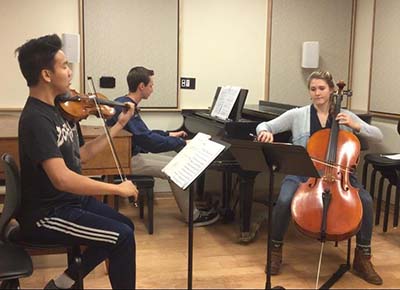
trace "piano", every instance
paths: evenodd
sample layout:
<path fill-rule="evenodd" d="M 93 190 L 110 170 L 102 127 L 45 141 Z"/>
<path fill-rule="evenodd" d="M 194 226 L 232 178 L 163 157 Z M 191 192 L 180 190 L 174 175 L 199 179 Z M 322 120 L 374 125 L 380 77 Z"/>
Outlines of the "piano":
<path fill-rule="evenodd" d="M 216 139 L 221 139 L 228 143 L 232 139 L 252 140 L 254 138 L 250 134 L 255 134 L 256 127 L 260 122 L 272 120 L 286 111 L 296 107 L 292 105 L 265 101 L 260 100 L 258 104 L 245 105 L 242 111 L 241 118 L 235 121 L 231 120 L 221 120 L 211 117 L 208 109 L 194 110 L 188 109 L 182 111 L 184 121 L 182 129 L 189 133 L 189 136 L 202 132 L 210 135 Z M 221 203 L 221 208 L 222 218 L 228 221 L 232 219 L 234 215 L 233 211 L 230 207 L 230 195 L 232 191 L 232 173 L 238 174 L 239 178 L 240 233 L 239 242 L 248 243 L 252 241 L 256 235 L 257 229 L 251 229 L 251 214 L 255 179 L 259 172 L 246 171 L 241 169 L 238 163 L 228 150 L 209 168 L 214 169 L 220 169 L 223 173 L 223 191 Z M 291 136 L 291 132 L 284 132 L 274 136 L 275 142 L 290 142 Z M 371 115 L 365 112 L 356 112 L 356 114 L 369 124 L 371 120 Z M 367 144 L 361 139 L 362 149 L 367 149 Z"/>

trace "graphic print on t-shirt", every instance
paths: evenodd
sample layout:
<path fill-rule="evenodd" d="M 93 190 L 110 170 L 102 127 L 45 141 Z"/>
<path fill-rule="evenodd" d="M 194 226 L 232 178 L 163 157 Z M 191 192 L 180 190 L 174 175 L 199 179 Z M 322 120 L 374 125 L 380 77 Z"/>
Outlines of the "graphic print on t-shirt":
<path fill-rule="evenodd" d="M 69 124 L 67 123 L 65 123 L 61 126 L 63 127 L 56 126 L 57 134 L 57 144 L 59 148 L 63 145 L 65 141 L 69 140 L 71 143 L 73 140 L 73 131 Z"/>

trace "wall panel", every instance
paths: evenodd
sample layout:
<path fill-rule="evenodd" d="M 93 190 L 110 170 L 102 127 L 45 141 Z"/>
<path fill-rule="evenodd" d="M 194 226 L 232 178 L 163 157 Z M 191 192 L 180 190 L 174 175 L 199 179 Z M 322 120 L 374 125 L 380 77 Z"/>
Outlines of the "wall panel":
<path fill-rule="evenodd" d="M 110 98 L 114 98 L 126 94 L 128 90 L 126 79 L 129 69 L 135 66 L 143 66 L 155 70 L 155 89 L 152 97 L 141 105 L 145 107 L 176 108 L 178 104 L 177 100 L 178 88 L 178 0 L 83 0 L 83 6 L 85 65 L 85 77 L 92 76 L 98 87 L 100 76 L 113 76 L 116 80 L 116 88 L 98 89 Z"/>
<path fill-rule="evenodd" d="M 400 27 L 400 1 L 396 0 L 376 0 L 375 13 L 373 55 L 371 72 L 370 111 L 374 112 L 400 115 L 400 94 L 398 88 L 400 72 L 400 51 L 399 47 L 400 43 L 399 35 Z"/>
<path fill-rule="evenodd" d="M 272 6 L 271 51 L 269 89 L 269 100 L 296 105 L 303 105 L 309 103 L 306 82 L 306 77 L 315 69 L 305 69 L 301 67 L 302 43 L 306 41 L 319 41 L 320 48 L 319 69 L 330 71 L 336 80 L 342 79 L 348 82 L 349 61 L 350 55 L 352 8 L 353 0 L 274 0 Z"/>

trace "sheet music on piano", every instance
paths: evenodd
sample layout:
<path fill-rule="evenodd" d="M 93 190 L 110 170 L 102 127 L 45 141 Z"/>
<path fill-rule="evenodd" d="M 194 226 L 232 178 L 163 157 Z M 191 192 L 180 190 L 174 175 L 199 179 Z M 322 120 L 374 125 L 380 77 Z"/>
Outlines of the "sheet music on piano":
<path fill-rule="evenodd" d="M 210 140 L 211 136 L 203 133 L 199 132 L 162 170 L 170 179 L 182 189 L 186 189 L 215 159 L 225 148 L 225 146 L 219 143 Z"/>
<path fill-rule="evenodd" d="M 223 120 L 227 120 L 230 114 L 241 89 L 240 87 L 232 86 L 222 86 L 216 101 L 210 115 L 213 117 L 215 117 Z"/>

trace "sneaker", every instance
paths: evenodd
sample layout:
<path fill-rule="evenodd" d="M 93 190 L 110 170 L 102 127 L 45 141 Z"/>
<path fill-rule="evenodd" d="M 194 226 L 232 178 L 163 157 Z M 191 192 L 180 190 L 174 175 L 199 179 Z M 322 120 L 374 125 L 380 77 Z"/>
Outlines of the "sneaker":
<path fill-rule="evenodd" d="M 46 285 L 44 288 L 45 289 L 61 289 L 57 287 L 53 279 L 51 279 Z"/>
<path fill-rule="evenodd" d="M 210 207 L 212 208 L 202 209 L 198 209 L 200 213 L 200 215 L 210 215 L 218 212 L 217 211 L 214 207 Z"/>
<path fill-rule="evenodd" d="M 51 279 L 46 285 L 44 288 L 45 289 L 64 289 L 62 288 L 57 287 L 57 285 L 55 283 L 54 279 Z M 71 286 L 72 287 L 68 289 L 75 289 L 76 287 L 76 282 L 75 284 Z"/>
<path fill-rule="evenodd" d="M 214 210 L 209 210 L 211 211 L 199 211 L 199 216 L 193 221 L 193 225 L 194 227 L 198 227 L 210 225 L 218 221 L 219 217 L 220 217 L 219 213 Z"/>

